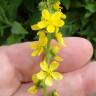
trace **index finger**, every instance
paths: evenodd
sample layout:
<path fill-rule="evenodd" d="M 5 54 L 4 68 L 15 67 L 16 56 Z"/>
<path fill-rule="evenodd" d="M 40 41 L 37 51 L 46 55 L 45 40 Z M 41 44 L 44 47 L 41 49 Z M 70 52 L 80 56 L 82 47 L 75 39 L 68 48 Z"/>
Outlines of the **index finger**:
<path fill-rule="evenodd" d="M 72 37 L 69 37 L 65 38 L 65 43 L 66 43 L 68 47 L 66 47 L 66 48 L 62 46 L 62 47 L 59 53 L 57 54 L 63 58 L 63 60 L 60 65 L 59 70 L 61 72 L 67 72 L 75 70 L 78 68 L 79 68 L 85 65 L 89 61 L 92 56 L 93 52 L 93 49 L 91 43 L 87 40 L 82 38 Z M 29 47 L 29 43 L 27 42 L 25 43 L 12 45 L 10 46 L 2 47 L 1 49 L 8 57 L 10 61 L 10 64 L 11 62 L 13 67 L 14 65 L 17 71 L 18 69 L 18 73 L 19 71 L 21 75 L 22 73 L 23 80 L 26 81 L 32 80 L 31 79 L 32 74 L 37 73 L 35 72 L 39 71 L 39 64 L 41 60 L 42 62 L 43 56 L 44 55 L 33 57 L 31 57 L 31 53 L 32 51 Z"/>

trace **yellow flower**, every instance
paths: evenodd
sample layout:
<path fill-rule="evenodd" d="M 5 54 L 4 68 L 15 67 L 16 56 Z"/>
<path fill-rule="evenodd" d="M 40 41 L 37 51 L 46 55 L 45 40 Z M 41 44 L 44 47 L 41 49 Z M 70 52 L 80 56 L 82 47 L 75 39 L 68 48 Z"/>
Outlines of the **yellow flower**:
<path fill-rule="evenodd" d="M 53 3 L 53 7 L 55 10 L 59 10 L 63 8 L 59 5 L 61 4 L 58 0 L 54 5 Z"/>
<path fill-rule="evenodd" d="M 52 51 L 55 55 L 56 54 L 60 51 L 60 46 L 58 45 L 53 45 L 52 47 Z"/>
<path fill-rule="evenodd" d="M 38 90 L 38 87 L 34 85 L 35 86 L 30 87 L 27 91 L 32 94 L 36 94 Z"/>
<path fill-rule="evenodd" d="M 43 32 L 39 31 L 41 32 L 38 32 L 39 37 L 39 41 L 35 42 L 33 42 L 29 45 L 31 46 L 29 47 L 33 49 L 32 56 L 40 55 L 44 50 L 44 48 L 47 44 L 48 40 L 46 36 L 45 32 L 41 31 Z"/>
<path fill-rule="evenodd" d="M 62 34 L 59 32 L 55 32 L 55 36 L 58 42 L 62 45 L 66 47 L 66 45 L 63 38 Z"/>
<path fill-rule="evenodd" d="M 55 32 L 57 26 L 58 27 L 62 27 L 64 25 L 64 21 L 61 19 L 65 19 L 65 15 L 60 11 L 54 12 L 55 13 L 51 13 L 46 9 L 45 8 L 42 12 L 42 14 L 41 21 L 40 21 L 36 24 L 31 26 L 32 29 L 35 30 L 39 30 L 45 28 L 47 29 L 47 32 L 51 33 Z"/>
<path fill-rule="evenodd" d="M 54 59 L 55 60 L 59 62 L 63 61 L 63 59 L 59 56 L 55 56 Z"/>
<path fill-rule="evenodd" d="M 37 79 L 37 74 L 34 74 L 32 77 L 32 79 L 33 83 L 37 84 L 39 81 L 38 77 Z"/>
<path fill-rule="evenodd" d="M 45 62 L 47 61 L 44 61 L 40 63 L 40 65 L 41 69 L 43 70 L 38 73 L 37 74 L 38 79 L 43 80 L 44 80 L 46 85 L 49 86 L 53 85 L 52 84 L 53 79 L 57 80 L 61 80 L 63 78 L 61 74 L 59 72 L 55 72 L 55 71 L 58 67 L 59 66 L 58 62 L 54 61 L 49 65 Z"/>
<path fill-rule="evenodd" d="M 36 94 L 38 90 L 38 87 L 35 85 L 31 86 L 29 89 L 28 87 L 28 92 L 32 94 Z M 37 84 L 39 81 L 39 79 L 38 79 L 36 74 L 35 73 L 32 77 L 32 80 L 34 84 Z"/>

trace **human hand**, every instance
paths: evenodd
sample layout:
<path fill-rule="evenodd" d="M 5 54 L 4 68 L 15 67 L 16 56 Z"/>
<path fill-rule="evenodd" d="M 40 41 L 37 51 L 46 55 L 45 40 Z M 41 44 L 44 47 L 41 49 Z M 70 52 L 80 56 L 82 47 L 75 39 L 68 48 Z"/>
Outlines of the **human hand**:
<path fill-rule="evenodd" d="M 59 71 L 63 74 L 64 78 L 62 81 L 54 81 L 54 85 L 49 89 L 55 89 L 59 92 L 60 96 L 89 96 L 96 91 L 96 62 L 90 62 L 90 60 L 93 54 L 93 50 L 92 46 L 89 41 L 86 40 L 82 38 L 72 37 L 67 37 L 69 38 L 65 38 L 65 43 L 66 43 L 68 47 L 62 47 L 60 52 L 58 53 L 64 60 L 62 61 L 58 70 Z M 0 96 L 33 96 L 28 93 L 27 90 L 29 87 L 31 83 L 30 84 L 32 74 L 33 74 L 39 71 L 39 62 L 43 59 L 43 55 L 35 57 L 31 57 L 31 51 L 32 51 L 29 47 L 29 43 L 25 43 L 21 44 L 17 44 L 10 46 L 2 46 L 0 49 Z"/>

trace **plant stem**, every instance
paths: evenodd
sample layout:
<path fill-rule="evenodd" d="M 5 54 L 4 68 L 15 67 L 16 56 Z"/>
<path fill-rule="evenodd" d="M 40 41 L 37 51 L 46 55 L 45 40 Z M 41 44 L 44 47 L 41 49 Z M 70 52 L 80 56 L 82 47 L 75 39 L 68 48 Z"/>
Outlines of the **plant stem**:
<path fill-rule="evenodd" d="M 46 54 L 45 53 L 46 59 L 47 64 L 49 64 L 50 58 L 50 48 L 51 36 L 50 34 L 47 34 L 48 41 L 45 52 Z"/>
<path fill-rule="evenodd" d="M 51 63 L 50 62 L 50 48 L 51 36 L 50 34 L 47 34 L 48 41 L 47 45 L 45 49 L 45 55 L 47 64 Z M 46 83 L 43 89 L 43 96 L 48 96 L 47 90 L 48 88 L 46 85 Z M 50 8 L 50 4 L 49 0 L 46 0 L 46 3 L 49 10 Z"/>
<path fill-rule="evenodd" d="M 44 92 L 43 91 L 43 96 L 47 96 L 47 87 L 46 84 L 43 90 Z"/>
<path fill-rule="evenodd" d="M 47 34 L 48 41 L 47 45 L 45 49 L 45 55 L 47 64 L 51 63 L 50 62 L 50 48 L 51 36 L 50 34 Z M 44 84 L 43 92 L 43 96 L 48 96 L 47 92 L 48 86 L 47 88 L 46 84 Z"/>

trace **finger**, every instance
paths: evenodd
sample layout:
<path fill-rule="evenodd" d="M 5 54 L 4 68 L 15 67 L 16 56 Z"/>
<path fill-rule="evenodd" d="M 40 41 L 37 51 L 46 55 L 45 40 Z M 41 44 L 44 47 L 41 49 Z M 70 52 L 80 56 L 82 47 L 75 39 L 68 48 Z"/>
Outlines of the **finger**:
<path fill-rule="evenodd" d="M 1 51 L 0 54 L 0 96 L 10 96 L 13 92 L 17 90 L 17 88 L 21 85 L 19 81 L 19 78 L 17 78 L 16 73 L 13 66 L 12 66 L 8 60 L 7 56 L 5 56 Z"/>
<path fill-rule="evenodd" d="M 60 96 L 96 96 L 96 76 L 94 75 L 93 77 L 93 73 L 94 74 L 96 74 L 96 62 L 92 62 L 90 63 L 86 66 L 84 68 L 80 69 L 79 70 L 64 74 L 64 77 L 62 81 L 55 81 L 53 85 L 53 87 L 49 88 L 50 90 L 48 91 L 51 91 L 55 89 L 57 90 Z M 16 92 L 14 96 L 31 96 L 27 91 L 27 90 L 31 84 L 29 83 L 30 84 L 25 84 Z M 35 96 L 43 96 L 39 93 L 39 94 Z"/>
<path fill-rule="evenodd" d="M 33 96 L 33 95 L 28 93 L 27 91 L 31 84 L 32 86 L 32 83 L 31 83 L 25 83 L 27 84 L 22 84 L 22 86 L 11 96 Z"/>
<path fill-rule="evenodd" d="M 56 88 L 58 91 L 60 95 L 61 96 L 95 96 L 96 94 L 96 76 L 92 74 L 96 74 L 96 62 L 92 62 L 90 63 L 86 66 L 85 67 L 80 69 L 76 71 L 71 72 L 66 74 L 64 74 L 64 80 L 63 78 L 62 82 L 57 82 L 54 84 L 53 89 Z M 56 84 L 58 83 L 58 85 Z"/>
<path fill-rule="evenodd" d="M 68 47 L 62 47 L 60 52 L 59 53 L 59 54 L 64 60 L 61 62 L 59 70 L 62 72 L 66 72 L 74 70 L 78 68 L 79 68 L 84 65 L 89 61 L 92 56 L 93 52 L 93 49 L 91 44 L 88 40 L 81 38 L 71 37 L 69 38 L 65 38 L 65 43 L 66 43 Z M 38 71 L 39 69 L 39 67 L 37 67 L 39 63 L 43 58 L 42 57 L 44 56 L 40 55 L 42 56 L 31 57 L 31 55 L 30 55 L 32 51 L 29 47 L 29 43 L 25 43 L 21 44 L 16 44 L 8 47 L 2 48 L 2 49 L 9 58 L 13 65 L 14 63 L 15 68 L 21 73 L 24 81 L 32 80 L 31 79 L 31 75 Z"/>
<path fill-rule="evenodd" d="M 83 66 L 89 62 L 93 54 L 93 48 L 90 42 L 87 40 L 83 38 L 76 37 L 72 37 L 70 38 L 65 38 L 65 42 L 67 46 L 66 48 L 62 46 L 61 51 L 60 49 L 59 55 L 63 58 L 63 62 L 61 62 L 60 67 L 60 71 L 65 72 L 67 72 L 75 70 Z"/>
<path fill-rule="evenodd" d="M 88 66 L 87 66 L 81 70 L 81 75 L 83 79 L 84 87 L 85 85 L 84 90 L 86 90 L 86 92 L 87 96 L 96 96 L 96 74 L 95 76 L 96 72 L 96 61 L 89 63 Z"/>

